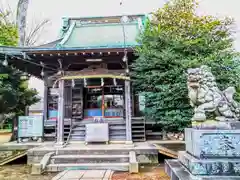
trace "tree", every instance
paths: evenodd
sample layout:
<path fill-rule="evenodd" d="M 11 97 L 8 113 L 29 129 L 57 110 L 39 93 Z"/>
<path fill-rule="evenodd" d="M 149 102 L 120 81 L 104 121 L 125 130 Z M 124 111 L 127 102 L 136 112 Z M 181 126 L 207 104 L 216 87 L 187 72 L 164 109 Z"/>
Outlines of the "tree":
<path fill-rule="evenodd" d="M 140 46 L 136 49 L 136 53 L 139 57 L 132 65 L 132 77 L 135 88 L 138 92 L 145 92 L 146 100 L 145 112 L 149 119 L 154 119 L 160 124 L 164 131 L 180 131 L 189 125 L 193 112 L 190 106 L 187 94 L 186 77 L 185 72 L 187 68 L 194 67 L 204 64 L 210 66 L 217 80 L 219 86 L 222 90 L 229 86 L 234 86 L 239 85 L 239 61 L 236 60 L 238 56 L 234 51 L 232 34 L 233 32 L 233 20 L 228 18 L 221 19 L 211 16 L 200 16 L 196 15 L 195 10 L 198 4 L 193 0 L 171 0 L 153 14 L 152 20 L 148 20 L 143 31 L 139 37 Z"/>
<path fill-rule="evenodd" d="M 31 105 L 35 103 L 39 100 L 36 95 L 38 91 L 27 88 L 26 83 L 27 79 L 23 78 L 25 74 L 14 68 L 9 66 L 3 65 L 5 63 L 1 63 L 0 66 L 0 123 L 2 124 L 6 120 L 3 115 L 7 114 L 22 115 L 24 114 L 25 107 Z M 8 13 L 0 13 L 0 45 L 16 46 L 18 41 L 17 28 L 15 24 L 10 21 L 9 22 L 7 17 Z M 1 56 L 1 62 L 4 62 L 5 57 Z"/>

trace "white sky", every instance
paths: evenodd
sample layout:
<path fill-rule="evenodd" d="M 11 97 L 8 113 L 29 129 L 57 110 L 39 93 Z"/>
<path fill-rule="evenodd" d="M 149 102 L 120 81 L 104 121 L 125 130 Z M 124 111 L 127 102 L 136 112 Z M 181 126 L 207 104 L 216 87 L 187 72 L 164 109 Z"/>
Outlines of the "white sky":
<path fill-rule="evenodd" d="M 124 0 L 124 6 L 120 7 L 120 0 L 30 0 L 28 15 L 28 25 L 31 26 L 31 23 L 34 23 L 34 20 L 39 20 L 47 18 L 51 20 L 51 24 L 45 28 L 45 31 L 41 37 L 41 43 L 49 42 L 50 41 L 56 39 L 62 22 L 60 18 L 65 17 L 97 16 L 120 15 L 124 13 L 129 14 L 143 13 L 147 13 L 155 10 L 163 5 L 166 0 Z M 240 13 L 239 9 L 240 5 L 240 0 L 200 0 L 200 7 L 199 9 L 200 13 L 221 16 L 230 16 L 234 18 L 238 27 L 240 26 Z M 35 88 L 39 91 L 41 96 L 43 96 L 43 83 L 38 80 L 34 78 L 30 80 L 30 87 Z M 6 5 L 10 5 L 11 9 L 15 11 L 18 0 L 0 0 L 0 5 L 6 8 Z M 236 33 L 236 39 L 235 46 L 237 50 L 240 50 L 240 33 Z"/>

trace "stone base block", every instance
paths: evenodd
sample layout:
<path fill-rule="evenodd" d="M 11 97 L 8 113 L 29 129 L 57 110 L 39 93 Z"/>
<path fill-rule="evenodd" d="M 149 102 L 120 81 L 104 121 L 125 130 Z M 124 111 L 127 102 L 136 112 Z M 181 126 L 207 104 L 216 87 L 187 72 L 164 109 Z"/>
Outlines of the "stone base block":
<path fill-rule="evenodd" d="M 32 165 L 31 174 L 34 175 L 40 175 L 42 172 L 42 168 L 41 164 L 34 164 Z"/>
<path fill-rule="evenodd" d="M 210 129 L 214 130 L 219 129 L 224 130 L 222 129 L 229 130 L 233 130 L 240 129 L 240 122 L 238 121 L 220 121 L 212 120 L 209 120 L 205 121 L 192 121 L 192 128 L 197 129 Z"/>
<path fill-rule="evenodd" d="M 184 151 L 180 151 L 179 154 L 178 160 L 183 164 L 192 175 L 211 176 L 240 176 L 240 158 L 231 159 L 229 158 L 222 158 L 204 159 L 200 159 L 196 158 L 189 154 Z"/>
<path fill-rule="evenodd" d="M 193 175 L 186 169 L 184 165 L 183 165 L 177 160 L 165 160 L 165 172 L 167 173 L 171 180 L 240 180 L 240 176 L 197 176 Z"/>
<path fill-rule="evenodd" d="M 139 166 L 137 161 L 136 154 L 134 151 L 130 151 L 129 154 L 129 172 L 132 173 L 138 173 L 139 171 Z"/>
<path fill-rule="evenodd" d="M 135 163 L 129 163 L 129 172 L 132 173 L 138 173 L 139 171 L 139 166 L 138 162 L 133 162 Z"/>
<path fill-rule="evenodd" d="M 185 133 L 186 151 L 198 158 L 240 158 L 240 129 L 238 130 L 206 130 L 190 128 L 185 128 Z"/>

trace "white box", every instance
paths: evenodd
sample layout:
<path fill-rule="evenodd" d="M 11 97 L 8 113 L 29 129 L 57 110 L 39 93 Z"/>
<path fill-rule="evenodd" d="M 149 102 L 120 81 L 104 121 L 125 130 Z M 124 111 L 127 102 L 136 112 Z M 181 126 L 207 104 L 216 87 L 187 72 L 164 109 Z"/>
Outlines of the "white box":
<path fill-rule="evenodd" d="M 86 143 L 91 142 L 108 142 L 109 140 L 109 128 L 108 123 L 95 123 L 91 124 L 86 124 L 86 132 L 85 139 Z"/>

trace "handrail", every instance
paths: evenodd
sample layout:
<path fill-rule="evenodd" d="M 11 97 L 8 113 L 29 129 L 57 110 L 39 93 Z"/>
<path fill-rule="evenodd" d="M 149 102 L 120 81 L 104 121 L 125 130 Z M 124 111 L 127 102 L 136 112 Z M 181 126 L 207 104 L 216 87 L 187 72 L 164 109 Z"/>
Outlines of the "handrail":
<path fill-rule="evenodd" d="M 72 132 L 72 130 L 74 126 L 72 122 L 72 118 L 71 117 L 70 126 L 70 130 L 66 141 L 63 146 L 66 147 L 64 146 L 68 145 Z"/>

